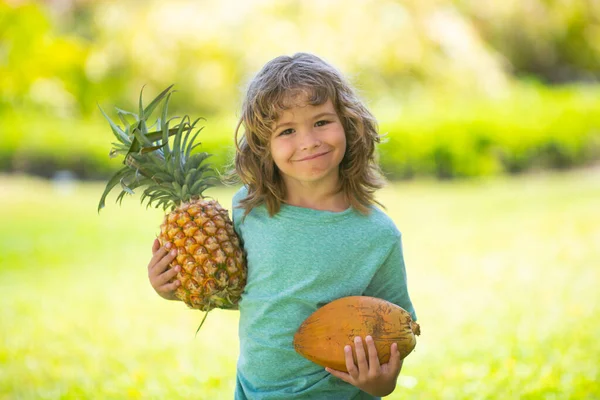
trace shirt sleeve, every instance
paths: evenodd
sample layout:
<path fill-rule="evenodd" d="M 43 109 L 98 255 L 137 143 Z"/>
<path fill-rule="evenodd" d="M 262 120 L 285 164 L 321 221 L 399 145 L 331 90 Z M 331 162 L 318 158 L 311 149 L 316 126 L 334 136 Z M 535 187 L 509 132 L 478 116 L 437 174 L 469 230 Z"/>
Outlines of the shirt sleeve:
<path fill-rule="evenodd" d="M 235 194 L 232 199 L 232 206 L 231 210 L 232 218 L 234 229 L 240 239 L 243 240 L 241 226 L 240 227 L 244 214 L 244 209 L 239 207 L 240 201 L 244 199 L 247 192 L 244 187 L 240 188 Z"/>
<path fill-rule="evenodd" d="M 407 277 L 403 254 L 401 236 L 397 240 L 393 245 L 387 257 L 377 271 L 365 291 L 364 295 L 384 299 L 393 303 L 401 307 L 411 314 L 414 321 L 416 321 L 417 317 L 408 292 Z"/>

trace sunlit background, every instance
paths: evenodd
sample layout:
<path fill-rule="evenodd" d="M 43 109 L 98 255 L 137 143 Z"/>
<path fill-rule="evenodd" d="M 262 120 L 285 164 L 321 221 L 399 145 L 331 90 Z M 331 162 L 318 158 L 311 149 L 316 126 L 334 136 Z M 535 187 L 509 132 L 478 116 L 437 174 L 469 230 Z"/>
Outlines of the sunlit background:
<path fill-rule="evenodd" d="M 275 56 L 303 51 L 315 53 L 339 68 L 349 78 L 377 119 L 387 141 L 379 147 L 380 162 L 391 184 L 378 195 L 403 234 L 409 284 L 423 333 L 413 354 L 408 357 L 392 399 L 600 399 L 600 312 L 600 2 L 596 0 L 506 0 L 501 2 L 429 0 L 351 0 L 91 1 L 79 0 L 35 1 L 0 0 L 0 365 L 0 399 L 111 398 L 232 398 L 237 354 L 237 311 L 214 311 L 197 337 L 193 333 L 203 314 L 159 298 L 148 284 L 146 266 L 162 212 L 140 206 L 137 195 L 117 207 L 112 196 L 100 215 L 95 211 L 106 180 L 123 164 L 108 157 L 113 137 L 97 106 L 115 117 L 114 107 L 135 111 L 142 86 L 147 101 L 174 82 L 171 114 L 206 118 L 200 139 L 218 171 L 226 171 L 234 152 L 233 135 L 246 85 L 259 68 Z M 228 208 L 236 188 L 223 186 L 208 191 Z"/>

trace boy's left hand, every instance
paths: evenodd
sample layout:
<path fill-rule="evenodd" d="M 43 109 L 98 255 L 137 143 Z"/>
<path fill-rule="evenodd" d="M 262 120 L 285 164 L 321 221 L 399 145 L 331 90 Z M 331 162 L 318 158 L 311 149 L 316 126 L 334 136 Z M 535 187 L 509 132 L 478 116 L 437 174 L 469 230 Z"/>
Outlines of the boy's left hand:
<path fill-rule="evenodd" d="M 374 396 L 386 396 L 393 392 L 395 388 L 398 376 L 402 367 L 402 362 L 396 343 L 391 345 L 391 349 L 389 362 L 385 364 L 380 364 L 374 342 L 370 335 L 365 338 L 369 355 L 368 359 L 365 353 L 361 338 L 357 336 L 354 341 L 356 350 L 356 355 L 358 366 L 354 364 L 352 352 L 352 347 L 348 345 L 344 347 L 346 365 L 348 373 L 327 368 L 326 371 L 348 383 Z"/>

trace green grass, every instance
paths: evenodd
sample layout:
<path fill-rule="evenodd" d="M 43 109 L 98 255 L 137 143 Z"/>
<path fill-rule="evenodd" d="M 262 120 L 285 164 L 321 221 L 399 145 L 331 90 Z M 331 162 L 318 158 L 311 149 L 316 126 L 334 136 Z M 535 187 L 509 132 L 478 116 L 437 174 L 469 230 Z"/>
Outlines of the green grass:
<path fill-rule="evenodd" d="M 562 174 L 525 176 L 512 179 L 477 180 L 443 184 L 424 181 L 394 184 L 379 195 L 403 233 L 410 287 L 423 333 L 414 352 L 407 359 L 393 399 L 591 399 L 600 397 L 600 290 L 600 170 L 582 170 Z M 127 199 L 120 208 L 111 202 L 98 216 L 95 209 L 103 187 L 93 183 L 77 184 L 69 191 L 37 179 L 0 176 L 0 356 L 0 399 L 125 399 L 174 399 L 178 398 L 229 399 L 233 393 L 237 353 L 237 311 L 213 311 L 197 337 L 193 334 L 203 314 L 158 297 L 148 283 L 146 265 L 150 257 L 150 246 L 161 219 L 161 211 L 141 207 L 136 199 Z M 229 204 L 233 189 L 218 188 L 210 193 L 224 204 Z"/>

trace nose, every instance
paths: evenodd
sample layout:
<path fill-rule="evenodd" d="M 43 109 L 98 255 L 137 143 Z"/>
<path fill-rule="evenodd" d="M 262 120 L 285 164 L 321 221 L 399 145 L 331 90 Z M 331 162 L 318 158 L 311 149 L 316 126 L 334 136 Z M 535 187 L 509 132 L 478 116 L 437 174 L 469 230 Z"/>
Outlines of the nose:
<path fill-rule="evenodd" d="M 302 133 L 300 146 L 302 150 L 310 150 L 319 147 L 322 143 L 317 134 L 313 129 L 309 129 Z"/>

